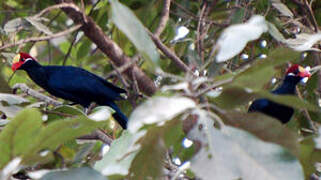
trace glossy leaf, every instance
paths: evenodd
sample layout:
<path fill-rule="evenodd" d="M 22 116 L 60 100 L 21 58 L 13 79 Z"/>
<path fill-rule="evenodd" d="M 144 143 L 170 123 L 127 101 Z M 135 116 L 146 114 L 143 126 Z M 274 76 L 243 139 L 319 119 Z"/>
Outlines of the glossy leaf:
<path fill-rule="evenodd" d="M 124 132 L 121 137 L 114 141 L 111 145 L 110 150 L 106 153 L 108 154 L 104 155 L 103 159 L 95 163 L 94 169 L 100 171 L 103 175 L 107 176 L 114 175 L 121 175 L 126 176 L 129 172 L 129 170 L 131 163 L 135 157 L 137 153 L 137 151 L 129 152 L 129 147 L 134 146 L 139 137 L 132 134 L 128 132 Z"/>
<path fill-rule="evenodd" d="M 17 18 L 13 19 L 7 22 L 4 26 L 4 31 L 8 33 L 15 32 L 22 28 L 26 27 L 26 23 L 24 19 L 20 18 Z"/>
<path fill-rule="evenodd" d="M 33 160 L 38 159 L 44 157 L 40 152 L 44 150 L 54 151 L 56 147 L 61 144 L 67 141 L 75 138 L 90 132 L 97 128 L 99 124 L 92 121 L 83 116 L 79 116 L 72 119 L 67 119 L 51 123 L 46 126 L 43 126 L 42 122 L 41 114 L 37 111 L 33 109 L 25 109 L 14 118 L 4 129 L 0 134 L 0 149 L 2 153 L 0 160 L 0 168 L 4 166 L 9 161 L 13 158 L 18 156 L 23 158 L 23 162 L 32 164 L 35 163 Z"/>
<path fill-rule="evenodd" d="M 140 52 L 146 59 L 151 61 L 153 63 L 150 63 L 151 67 L 158 64 L 159 56 L 158 52 L 156 49 L 156 47 L 153 42 L 150 38 L 143 25 L 133 12 L 128 8 L 122 4 L 117 0 L 110 0 L 111 6 L 112 7 L 111 18 L 114 23 L 131 41 Z"/>
<path fill-rule="evenodd" d="M 88 167 L 83 167 L 81 168 L 77 168 L 73 169 L 56 171 L 54 172 L 50 172 L 41 178 L 40 180 L 58 180 L 56 179 L 63 180 L 76 180 L 74 179 L 81 180 L 86 180 L 90 179 L 101 180 L 109 180 L 103 176 L 98 172 Z"/>
<path fill-rule="evenodd" d="M 220 130 L 213 128 L 211 120 L 199 119 L 204 128 L 201 129 L 197 128 L 193 130 L 194 136 L 199 132 L 198 136 L 206 138 L 203 142 L 203 146 L 199 152 L 194 156 L 191 162 L 191 170 L 199 177 L 205 179 L 248 179 L 257 179 L 258 176 L 261 179 L 294 179 L 303 180 L 304 176 L 302 168 L 298 160 L 290 153 L 285 149 L 278 145 L 271 143 L 264 142 L 249 133 L 245 131 L 227 126 L 223 126 Z"/>
<path fill-rule="evenodd" d="M 173 119 L 173 118 L 187 110 L 187 109 L 195 107 L 195 103 L 190 99 L 185 97 L 175 96 L 173 97 L 156 97 L 151 99 L 147 101 L 136 109 L 135 110 L 131 115 L 128 124 L 128 130 L 133 133 L 137 132 L 137 131 L 145 125 L 157 124 L 161 125 L 167 121 Z"/>
<path fill-rule="evenodd" d="M 11 105 L 15 105 L 29 102 L 28 100 L 19 96 L 11 94 L 1 93 L 0 94 L 0 101 L 3 101 Z"/>
<path fill-rule="evenodd" d="M 222 107 L 227 109 L 231 109 L 249 102 L 249 101 L 254 99 L 255 98 L 266 98 L 272 101 L 289 106 L 294 108 L 301 109 L 299 108 L 306 109 L 312 111 L 320 111 L 320 108 L 293 95 L 276 95 L 269 92 L 264 91 L 260 90 L 254 90 L 237 86 L 229 86 L 224 88 L 222 94 L 218 97 L 214 99 L 212 99 Z"/>
<path fill-rule="evenodd" d="M 283 16 L 292 17 L 293 17 L 293 13 L 290 11 L 288 7 L 279 0 L 272 0 L 271 3 L 272 1 L 272 6 L 278 10 Z"/>
<path fill-rule="evenodd" d="M 235 111 L 230 111 L 226 116 L 222 117 L 226 125 L 232 126 L 247 131 L 264 141 L 273 143 L 278 144 L 284 147 L 294 155 L 298 156 L 300 151 L 298 141 L 298 136 L 295 131 L 292 130 L 285 126 L 275 119 L 265 115 L 261 113 L 243 113 Z"/>
<path fill-rule="evenodd" d="M 53 34 L 48 27 L 43 24 L 40 21 L 39 23 L 39 19 L 36 19 L 32 17 L 26 17 L 25 19 L 31 24 L 38 30 L 41 32 L 42 32 L 48 35 L 52 35 Z"/>
<path fill-rule="evenodd" d="M 251 41 L 258 39 L 261 35 L 263 33 L 267 31 L 268 29 L 264 17 L 257 15 L 255 15 L 247 22 L 243 24 L 233 25 L 224 30 L 224 32 L 223 32 L 218 40 L 217 45 L 219 49 L 216 57 L 216 61 L 219 62 L 223 62 L 230 59 L 240 53 L 245 47 L 248 42 Z"/>

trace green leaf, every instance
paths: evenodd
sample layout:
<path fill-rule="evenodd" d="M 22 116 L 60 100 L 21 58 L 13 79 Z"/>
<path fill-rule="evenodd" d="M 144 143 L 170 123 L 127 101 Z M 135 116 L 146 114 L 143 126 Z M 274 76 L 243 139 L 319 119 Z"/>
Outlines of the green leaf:
<path fill-rule="evenodd" d="M 90 42 L 87 38 L 86 40 L 83 40 L 79 47 L 77 51 L 77 59 L 79 60 L 87 56 L 88 56 L 91 46 L 91 40 Z"/>
<path fill-rule="evenodd" d="M 25 17 L 25 21 L 26 20 L 38 30 L 41 32 L 42 32 L 48 35 L 52 35 L 53 34 L 48 27 L 43 24 L 40 21 L 39 23 L 39 19 L 36 19 L 32 17 Z"/>
<path fill-rule="evenodd" d="M 134 144 L 137 140 L 137 136 L 136 136 L 132 134 L 127 131 L 124 131 L 120 138 L 117 139 L 112 143 L 110 148 L 106 155 L 104 155 L 103 159 L 99 161 L 97 161 L 94 167 L 94 168 L 106 176 L 116 175 L 120 175 L 124 176 L 128 174 L 130 166 L 137 153 L 137 151 L 129 152 L 128 153 L 129 147 L 134 146 Z"/>
<path fill-rule="evenodd" d="M 205 119 L 200 115 L 199 121 L 202 125 L 203 128 L 198 128 L 201 126 L 196 126 L 191 132 L 201 140 L 203 145 L 201 149 L 193 158 L 191 162 L 191 170 L 199 177 L 205 179 L 258 179 L 273 179 L 277 180 L 281 179 L 302 180 L 304 179 L 303 170 L 298 160 L 292 154 L 282 147 L 275 144 L 262 141 L 245 131 L 227 126 L 223 126 L 220 130 L 213 128 L 213 120 L 207 118 Z"/>
<path fill-rule="evenodd" d="M 275 143 L 287 148 L 291 153 L 298 156 L 300 151 L 299 152 L 298 136 L 295 131 L 291 130 L 279 122 L 272 118 L 261 113 L 243 113 L 235 111 L 228 111 L 223 118 L 225 124 L 231 126 L 245 130 L 251 133 L 257 137 L 264 141 L 269 142 Z"/>
<path fill-rule="evenodd" d="M 141 147 L 135 157 L 131 165 L 129 174 L 131 179 L 137 180 L 146 179 L 160 179 L 162 175 L 162 162 L 164 161 L 165 157 L 166 150 L 172 145 L 176 144 L 180 137 L 175 136 L 173 135 L 177 135 L 177 131 L 182 131 L 177 127 L 181 125 L 180 120 L 176 119 L 177 120 L 172 120 L 167 122 L 163 126 L 157 127 L 150 127 L 147 132 L 138 142 Z M 170 136 L 172 139 L 167 138 Z"/>
<path fill-rule="evenodd" d="M 4 26 L 4 31 L 7 33 L 15 32 L 19 30 L 21 28 L 29 27 L 27 26 L 27 22 L 24 19 L 20 18 L 16 18 L 14 19 L 13 19 L 7 22 Z"/>
<path fill-rule="evenodd" d="M 289 95 L 276 95 L 265 91 L 261 91 L 257 93 L 258 96 L 266 98 L 278 103 L 286 105 L 294 108 L 301 109 L 306 109 L 310 111 L 314 111 L 316 112 L 320 111 L 320 109 L 319 107 L 308 102 L 304 100 L 299 99 L 297 96 Z"/>
<path fill-rule="evenodd" d="M 1 168 L 12 159 L 15 157 L 22 157 L 24 164 L 28 163 L 32 164 L 38 162 L 35 161 L 46 157 L 39 152 L 46 150 L 53 151 L 60 145 L 68 141 L 80 136 L 91 132 L 101 124 L 88 119 L 87 117 L 81 115 L 74 118 L 69 118 L 59 121 L 55 121 L 45 126 L 41 123 L 43 122 L 40 113 L 34 109 L 25 109 L 15 117 L 4 129 L 0 134 L 0 149 L 2 153 L 0 159 L 0 168 Z"/>
<path fill-rule="evenodd" d="M 133 133 L 137 132 L 141 128 L 145 125 L 157 124 L 161 124 L 172 119 L 185 111 L 196 106 L 195 102 L 189 98 L 177 96 L 171 97 L 155 97 L 150 99 L 141 105 L 131 114 L 130 119 L 128 123 L 128 130 Z"/>
<path fill-rule="evenodd" d="M 220 107 L 228 109 L 232 109 L 241 105 L 243 105 L 247 103 L 255 98 L 266 98 L 272 101 L 298 109 L 306 109 L 312 111 L 320 111 L 320 108 L 304 100 L 302 100 L 297 97 L 293 95 L 279 95 L 273 94 L 269 92 L 261 90 L 254 90 L 237 86 L 228 86 L 223 89 L 223 90 L 222 94 L 218 97 L 213 99 L 213 101 L 217 103 Z"/>
<path fill-rule="evenodd" d="M 3 112 L 6 116 L 11 118 L 16 116 L 23 108 L 20 107 L 15 105 L 11 105 L 7 106 L 3 105 L 4 104 L 0 102 L 0 111 Z"/>
<path fill-rule="evenodd" d="M 88 179 L 97 180 L 109 180 L 103 176 L 98 172 L 88 167 L 80 167 L 82 168 L 78 168 L 60 171 L 51 172 L 42 177 L 40 180 L 81 180 L 90 180 Z"/>
<path fill-rule="evenodd" d="M 277 49 L 272 51 L 267 57 L 264 61 L 257 61 L 254 65 L 237 75 L 233 83 L 244 87 L 252 88 L 257 89 L 261 89 L 267 82 L 271 80 L 275 73 L 274 68 L 274 66 L 280 65 L 286 62 L 292 62 L 296 60 L 300 57 L 300 53 L 299 53 L 287 48 L 279 48 Z"/>
<path fill-rule="evenodd" d="M 14 117 L 17 113 L 21 111 L 23 109 L 20 107 L 15 105 L 26 103 L 30 102 L 26 99 L 16 95 L 3 93 L 0 93 L 0 111 L 4 113 L 6 116 L 10 117 Z"/>
<path fill-rule="evenodd" d="M 7 82 L 1 74 L 0 75 L 0 85 L 1 83 L 0 88 L 0 93 L 8 93 L 12 92 L 12 91 Z"/>
<path fill-rule="evenodd" d="M 30 102 L 26 99 L 16 95 L 3 93 L 0 93 L 0 101 L 3 101 L 9 104 L 10 105 L 15 105 L 25 103 L 27 103 Z"/>
<path fill-rule="evenodd" d="M 64 118 L 66 116 L 62 116 L 65 114 L 70 115 L 86 115 L 83 112 L 76 108 L 72 106 L 64 105 L 62 106 L 58 106 L 58 107 L 53 109 L 52 111 L 55 112 L 59 112 L 56 114 L 53 113 L 49 113 L 48 116 L 48 122 L 53 121 L 55 120 Z M 62 114 L 57 114 L 59 113 L 60 113 Z"/>
<path fill-rule="evenodd" d="M 267 22 L 269 29 L 269 31 L 268 31 L 272 37 L 278 41 L 283 42 L 285 42 L 285 38 L 284 37 L 279 31 L 275 25 L 269 22 Z"/>
<path fill-rule="evenodd" d="M 135 46 L 146 59 L 151 61 L 151 63 L 149 63 L 150 68 L 155 68 L 155 65 L 158 65 L 159 61 L 159 55 L 155 45 L 151 39 L 146 31 L 144 26 L 132 11 L 117 0 L 110 0 L 111 5 L 112 9 L 111 16 L 112 20 L 117 27 L 128 37 Z"/>
<path fill-rule="evenodd" d="M 321 150 L 316 148 L 315 147 L 315 141 L 312 137 L 308 137 L 301 141 L 300 142 L 300 161 L 304 169 L 304 171 L 306 179 L 310 179 L 311 174 L 316 172 L 316 168 L 315 163 L 320 162 L 321 156 Z"/>

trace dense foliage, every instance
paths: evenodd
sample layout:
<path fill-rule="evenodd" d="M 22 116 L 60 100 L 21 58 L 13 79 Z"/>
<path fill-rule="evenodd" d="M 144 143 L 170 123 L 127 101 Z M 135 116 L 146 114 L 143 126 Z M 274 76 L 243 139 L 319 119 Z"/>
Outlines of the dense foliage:
<path fill-rule="evenodd" d="M 321 1 L 295 0 L 262 0 L 256 1 L 238 0 L 234 1 L 224 0 L 199 1 L 183 0 L 64 0 L 36 0 L 32 1 L 6 0 L 1 3 L 0 58 L 0 179 L 27 177 L 34 179 L 187 179 L 298 179 L 316 178 L 320 172 L 321 153 L 320 126 L 321 121 L 320 102 L 321 36 L 320 32 L 321 16 Z M 11 64 L 13 56 L 20 51 L 29 53 L 44 65 L 67 65 L 78 66 L 94 73 L 127 90 L 127 100 L 118 102 L 122 111 L 129 117 L 128 130 L 123 130 L 112 118 L 110 108 L 93 106 L 88 114 L 83 113 L 82 108 L 51 96 L 33 83 L 25 72 L 18 71 L 12 76 Z M 279 96 L 268 93 L 281 83 L 286 69 L 291 62 L 311 67 L 312 76 L 306 84 L 297 87 L 297 96 Z M 262 97 L 296 108 L 290 123 L 282 124 L 277 120 L 259 113 L 246 113 L 252 99 Z M 98 129 L 114 141 L 110 144 L 99 136 L 92 136 L 89 140 L 85 138 Z"/>

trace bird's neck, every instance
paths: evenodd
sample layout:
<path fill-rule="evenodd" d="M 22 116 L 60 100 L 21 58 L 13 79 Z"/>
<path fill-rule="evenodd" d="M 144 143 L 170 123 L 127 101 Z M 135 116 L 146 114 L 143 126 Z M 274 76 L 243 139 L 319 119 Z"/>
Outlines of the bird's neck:
<path fill-rule="evenodd" d="M 297 84 L 300 80 L 299 78 L 293 77 L 286 77 L 283 82 L 277 89 L 273 91 L 273 93 L 278 94 L 295 94 L 296 90 L 296 86 Z"/>
<path fill-rule="evenodd" d="M 44 88 L 47 86 L 47 74 L 44 68 L 38 63 L 36 64 L 34 64 L 34 65 L 27 68 L 25 70 L 29 76 L 35 83 Z"/>

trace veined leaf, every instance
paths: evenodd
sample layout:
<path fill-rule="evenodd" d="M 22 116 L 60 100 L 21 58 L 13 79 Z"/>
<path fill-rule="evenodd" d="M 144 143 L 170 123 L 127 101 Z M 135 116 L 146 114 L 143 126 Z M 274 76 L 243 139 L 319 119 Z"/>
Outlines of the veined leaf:
<path fill-rule="evenodd" d="M 106 178 L 98 172 L 88 167 L 80 167 L 82 168 L 77 168 L 73 169 L 56 171 L 50 172 L 43 176 L 40 180 L 58 180 L 56 179 L 63 180 L 87 180 L 91 179 L 96 180 L 109 180 Z"/>
<path fill-rule="evenodd" d="M 50 122 L 47 126 L 43 126 L 42 122 L 41 114 L 34 109 L 25 109 L 14 118 L 4 129 L 0 134 L 0 148 L 1 152 L 0 161 L 0 168 L 7 164 L 10 160 L 16 157 L 22 157 L 24 164 L 29 163 L 36 163 L 35 159 L 40 159 L 46 157 L 39 152 L 46 150 L 52 151 L 56 149 L 59 145 L 65 142 L 73 139 L 80 136 L 91 132 L 101 124 L 90 120 L 84 116 L 78 116 L 74 118 L 69 118 L 59 121 Z"/>
<path fill-rule="evenodd" d="M 205 179 L 218 179 L 222 180 L 235 179 L 244 179 L 253 180 L 258 178 L 263 179 L 275 180 L 284 179 L 303 180 L 304 178 L 302 167 L 296 157 L 280 146 L 272 143 L 263 142 L 254 136 L 245 131 L 227 126 L 224 126 L 219 130 L 213 127 L 213 121 L 204 114 L 207 113 L 203 111 L 203 115 L 199 115 L 199 123 L 201 123 L 203 128 L 198 128 L 201 126 L 197 126 L 192 131 L 194 136 L 202 139 L 202 148 L 193 158 L 191 162 L 191 170 L 199 177 Z"/>
<path fill-rule="evenodd" d="M 40 22 L 39 23 L 39 19 L 35 19 L 34 17 L 25 17 L 26 20 L 31 24 L 38 30 L 41 32 L 45 33 L 46 34 L 50 35 L 54 34 L 49 30 L 49 28 Z"/>
<path fill-rule="evenodd" d="M 24 103 L 28 103 L 29 101 L 26 99 L 16 95 L 3 93 L 0 93 L 0 101 L 2 101 L 6 102 L 11 105 L 15 105 Z"/>
<path fill-rule="evenodd" d="M 137 131 L 145 125 L 155 124 L 159 124 L 161 125 L 167 121 L 172 119 L 178 115 L 182 113 L 187 109 L 195 107 L 195 102 L 190 99 L 185 97 L 174 96 L 172 97 L 156 97 L 151 99 L 147 101 L 137 108 L 135 110 L 131 115 L 128 124 L 128 130 L 133 133 L 137 132 Z"/>
<path fill-rule="evenodd" d="M 135 46 L 142 54 L 146 59 L 151 61 L 153 63 L 150 63 L 150 67 L 153 68 L 158 64 L 159 59 L 159 55 L 155 45 L 148 35 L 143 25 L 131 10 L 122 4 L 117 0 L 110 0 L 111 5 L 112 9 L 111 16 L 112 20 L 117 27 L 128 37 Z"/>
<path fill-rule="evenodd" d="M 231 109 L 232 109 L 240 105 L 245 105 L 243 104 L 247 103 L 255 98 L 266 98 L 271 100 L 272 101 L 289 106 L 295 108 L 299 109 L 301 108 L 306 109 L 312 111 L 320 111 L 320 107 L 319 109 L 316 105 L 310 104 L 310 103 L 300 99 L 297 97 L 293 95 L 276 95 L 266 91 L 260 90 L 253 90 L 248 88 L 244 88 L 239 86 L 226 86 L 228 87 L 224 87 L 223 91 L 220 96 L 212 100 L 215 101 L 220 106 L 224 108 Z"/>
<path fill-rule="evenodd" d="M 242 24 L 233 25 L 224 30 L 224 31 L 221 35 L 218 40 L 217 45 L 219 49 L 216 57 L 216 61 L 219 62 L 223 62 L 228 60 L 240 53 L 245 47 L 248 42 L 251 41 L 258 39 L 261 35 L 263 33 L 267 31 L 268 29 L 265 20 L 263 16 L 256 15 L 252 17 L 246 23 Z"/>

